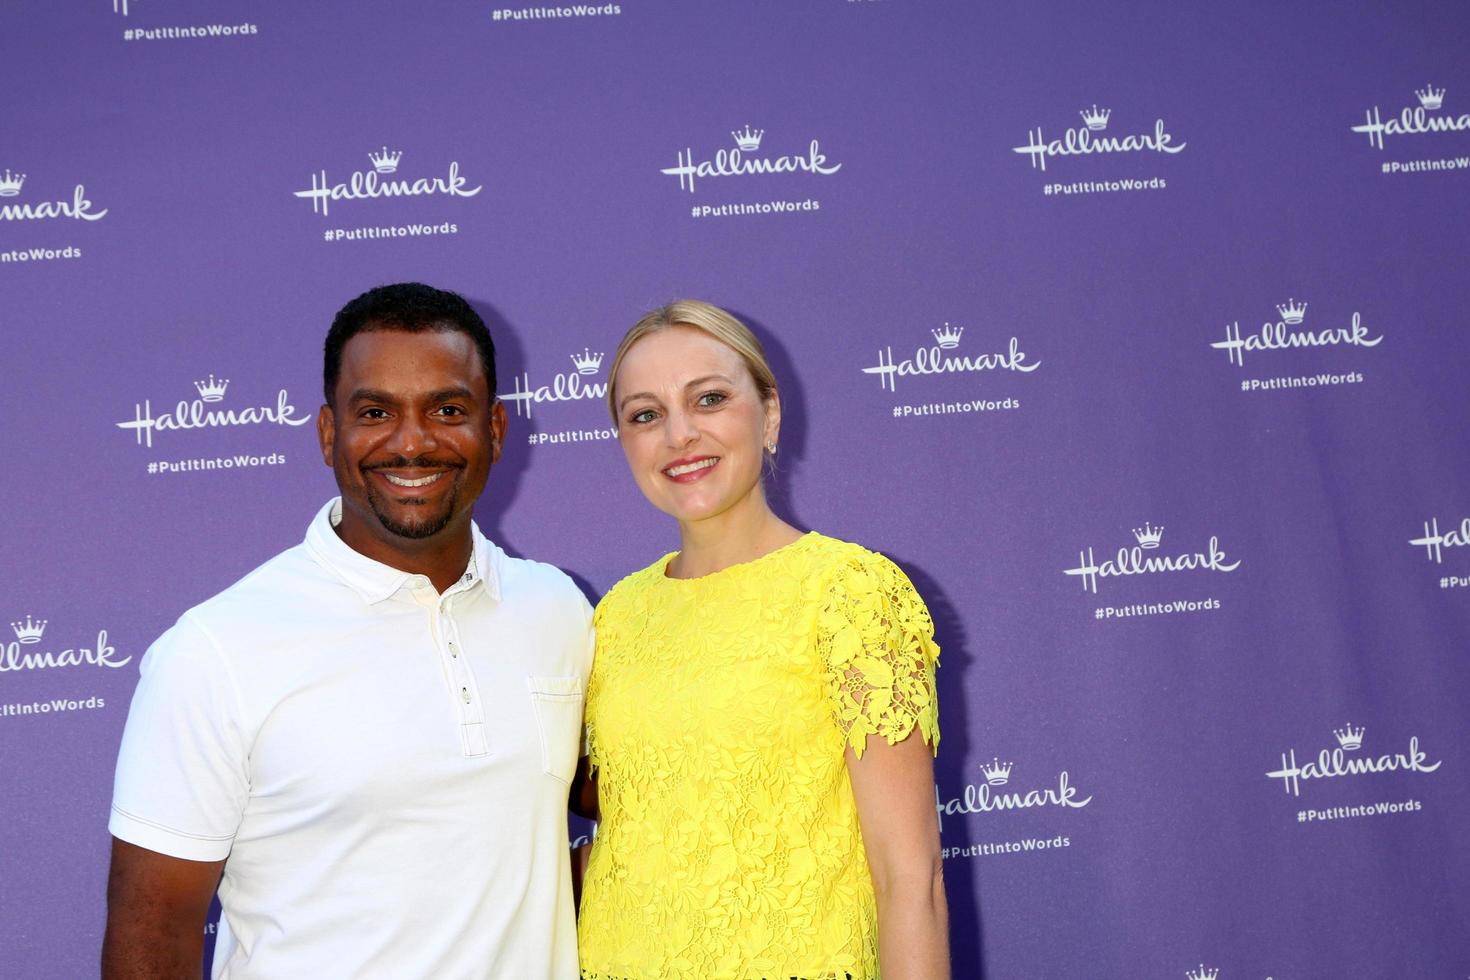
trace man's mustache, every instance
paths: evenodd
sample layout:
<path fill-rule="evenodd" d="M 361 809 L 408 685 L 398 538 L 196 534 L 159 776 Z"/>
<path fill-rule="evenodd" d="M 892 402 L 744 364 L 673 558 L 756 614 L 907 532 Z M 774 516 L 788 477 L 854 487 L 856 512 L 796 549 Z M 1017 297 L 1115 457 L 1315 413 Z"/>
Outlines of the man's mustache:
<path fill-rule="evenodd" d="M 388 469 L 422 468 L 427 469 L 442 469 L 446 468 L 459 469 L 465 468 L 463 462 L 447 460 L 435 460 L 422 456 L 410 458 L 399 455 L 385 460 L 363 465 L 361 469 L 365 471 Z"/>

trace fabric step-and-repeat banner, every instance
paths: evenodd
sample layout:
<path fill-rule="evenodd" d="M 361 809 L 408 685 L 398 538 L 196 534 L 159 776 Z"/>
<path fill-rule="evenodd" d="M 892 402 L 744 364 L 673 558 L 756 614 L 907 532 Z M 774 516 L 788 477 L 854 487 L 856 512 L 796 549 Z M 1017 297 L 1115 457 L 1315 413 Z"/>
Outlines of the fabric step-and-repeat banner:
<path fill-rule="evenodd" d="M 768 343 L 782 385 L 785 425 L 774 501 L 792 521 L 887 552 L 931 602 L 943 651 L 937 787 L 957 977 L 1168 978 L 1463 977 L 1470 973 L 1467 716 L 1470 693 L 1470 263 L 1470 10 L 1462 2 L 1235 4 L 821 0 L 273 4 L 248 0 L 78 0 L 10 4 L 0 17 L 0 399 L 9 437 L 0 615 L 0 975 L 71 978 L 93 973 L 103 924 L 112 764 L 143 651 L 183 611 L 296 541 L 335 486 L 314 445 L 322 337 L 337 307 L 371 285 L 414 278 L 462 292 L 485 314 L 499 345 L 512 439 L 477 513 L 484 531 L 510 550 L 563 566 L 592 598 L 676 544 L 675 528 L 634 489 L 601 403 L 612 346 L 642 311 L 678 296 L 705 297 L 748 319 Z"/>

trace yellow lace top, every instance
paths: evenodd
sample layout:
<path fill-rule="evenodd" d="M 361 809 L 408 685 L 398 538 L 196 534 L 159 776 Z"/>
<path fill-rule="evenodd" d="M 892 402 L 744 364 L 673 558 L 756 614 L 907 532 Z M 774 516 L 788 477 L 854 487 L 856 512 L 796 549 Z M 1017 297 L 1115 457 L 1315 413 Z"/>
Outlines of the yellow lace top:
<path fill-rule="evenodd" d="M 860 757 L 871 734 L 896 744 L 916 728 L 937 749 L 936 648 L 929 613 L 905 574 L 882 555 L 813 532 L 761 558 L 692 580 L 666 578 L 667 557 L 615 585 L 596 610 L 597 650 L 586 705 L 591 760 L 598 772 L 601 817 L 584 884 L 579 927 L 581 975 L 589 980 L 789 980 L 870 980 L 877 977 L 875 899 L 843 753 L 850 746 Z"/>

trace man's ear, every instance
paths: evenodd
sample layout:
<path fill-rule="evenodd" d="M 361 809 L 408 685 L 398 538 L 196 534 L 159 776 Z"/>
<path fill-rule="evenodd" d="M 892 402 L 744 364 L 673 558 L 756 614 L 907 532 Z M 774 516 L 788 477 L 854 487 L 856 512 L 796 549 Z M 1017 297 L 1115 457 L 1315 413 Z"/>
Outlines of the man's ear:
<path fill-rule="evenodd" d="M 508 425 L 508 418 L 503 401 L 497 398 L 491 409 L 489 423 L 491 439 L 491 465 L 499 461 Z"/>
<path fill-rule="evenodd" d="M 333 467 L 333 455 L 335 436 L 335 418 L 332 408 L 324 403 L 319 410 L 317 418 L 317 431 L 323 462 L 329 467 Z"/>

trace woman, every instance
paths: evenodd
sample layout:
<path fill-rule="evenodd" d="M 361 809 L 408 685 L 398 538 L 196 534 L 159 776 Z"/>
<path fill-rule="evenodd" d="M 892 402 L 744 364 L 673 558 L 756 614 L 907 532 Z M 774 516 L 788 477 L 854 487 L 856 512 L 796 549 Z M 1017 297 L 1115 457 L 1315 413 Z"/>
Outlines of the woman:
<path fill-rule="evenodd" d="M 590 980 L 689 978 L 856 980 L 948 977 L 947 928 L 930 753 L 938 744 L 934 670 L 938 655 L 927 610 L 904 574 L 880 554 L 812 532 L 803 534 L 772 513 L 763 490 L 762 466 L 778 447 L 782 411 L 776 383 L 757 339 L 730 313 L 687 299 L 646 315 L 625 336 L 610 367 L 609 408 L 634 479 L 650 502 L 679 522 L 681 550 L 624 579 L 601 601 L 596 614 L 598 649 L 586 701 L 590 760 L 597 775 L 601 823 L 584 879 L 578 939 L 582 975 Z"/>

